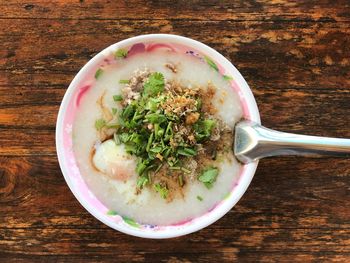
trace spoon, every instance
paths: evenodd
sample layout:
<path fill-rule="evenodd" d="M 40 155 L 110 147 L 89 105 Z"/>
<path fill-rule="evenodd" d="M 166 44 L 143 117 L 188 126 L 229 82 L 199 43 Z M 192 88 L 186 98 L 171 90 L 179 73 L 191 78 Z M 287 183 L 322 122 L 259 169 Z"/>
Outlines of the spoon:
<path fill-rule="evenodd" d="M 272 130 L 264 127 L 256 123 L 248 121 L 242 121 L 236 125 L 235 132 L 235 137 L 234 152 L 237 159 L 244 163 L 253 162 L 265 157 L 281 155 L 293 155 L 318 156 L 322 155 L 339 156 L 350 156 L 350 139 L 346 139 L 300 135 Z"/>

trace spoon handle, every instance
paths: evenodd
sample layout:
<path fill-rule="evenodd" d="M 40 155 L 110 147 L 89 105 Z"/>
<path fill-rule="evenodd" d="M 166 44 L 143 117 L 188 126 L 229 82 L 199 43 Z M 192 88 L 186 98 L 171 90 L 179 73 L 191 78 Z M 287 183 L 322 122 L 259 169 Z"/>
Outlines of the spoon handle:
<path fill-rule="evenodd" d="M 283 155 L 305 155 L 318 156 L 322 155 L 341 156 L 350 156 L 350 139 L 346 139 L 300 135 L 272 130 L 264 127 L 258 124 L 247 121 L 244 121 L 237 124 L 235 131 L 235 144 L 234 151 L 237 158 L 244 163 L 258 160 L 264 157 Z"/>

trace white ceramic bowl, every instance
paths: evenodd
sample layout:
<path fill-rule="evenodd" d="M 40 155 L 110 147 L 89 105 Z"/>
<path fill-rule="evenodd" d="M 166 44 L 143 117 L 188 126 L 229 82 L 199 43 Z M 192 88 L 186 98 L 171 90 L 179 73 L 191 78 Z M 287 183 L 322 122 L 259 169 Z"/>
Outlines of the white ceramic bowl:
<path fill-rule="evenodd" d="M 110 227 L 127 234 L 147 238 L 169 238 L 184 235 L 201 229 L 211 224 L 223 216 L 235 205 L 245 192 L 253 177 L 258 163 L 256 162 L 244 165 L 239 176 L 238 180 L 233 187 L 230 194 L 204 215 L 183 223 L 175 225 L 163 226 L 141 225 L 129 218 L 122 217 L 115 212 L 108 210 L 94 195 L 89 189 L 82 177 L 76 164 L 74 154 L 72 150 L 72 129 L 75 113 L 78 106 L 80 97 L 92 83 L 91 77 L 100 66 L 108 63 L 115 51 L 121 48 L 128 50 L 129 54 L 140 52 L 147 52 L 158 48 L 169 49 L 175 52 L 182 52 L 202 58 L 205 56 L 215 63 L 217 69 L 220 74 L 232 77 L 231 84 L 232 88 L 236 90 L 240 97 L 244 113 L 244 118 L 255 122 L 260 123 L 260 118 L 258 109 L 252 93 L 247 83 L 237 69 L 224 57 L 218 52 L 204 44 L 194 40 L 176 35 L 160 34 L 151 34 L 138 36 L 121 41 L 106 48 L 91 59 L 79 72 L 75 77 L 68 88 L 61 104 L 58 116 L 56 128 L 56 145 L 59 162 L 65 179 L 72 192 L 81 204 L 95 217 Z"/>

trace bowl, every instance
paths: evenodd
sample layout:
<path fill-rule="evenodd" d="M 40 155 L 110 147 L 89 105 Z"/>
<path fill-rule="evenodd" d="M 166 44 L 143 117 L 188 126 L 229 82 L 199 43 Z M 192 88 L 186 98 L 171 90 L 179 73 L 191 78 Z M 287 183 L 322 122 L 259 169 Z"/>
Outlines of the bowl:
<path fill-rule="evenodd" d="M 96 55 L 82 67 L 69 86 L 62 101 L 58 115 L 56 129 L 56 146 L 59 163 L 64 177 L 70 189 L 77 199 L 86 210 L 99 220 L 110 227 L 126 234 L 146 238 L 171 238 L 195 232 L 215 222 L 227 213 L 240 199 L 248 187 L 254 175 L 258 162 L 253 162 L 242 166 L 238 179 L 227 196 L 206 213 L 196 218 L 175 225 L 161 226 L 140 224 L 132 219 L 121 216 L 116 211 L 111 211 L 100 202 L 90 190 L 82 177 L 77 166 L 72 147 L 72 129 L 76 111 L 81 97 L 90 85 L 89 81 L 99 67 L 109 63 L 110 57 L 119 49 L 127 50 L 129 55 L 141 52 L 148 52 L 157 49 L 165 49 L 198 57 L 230 81 L 231 87 L 238 93 L 243 109 L 243 118 L 260 124 L 260 116 L 255 99 L 246 81 L 232 63 L 219 53 L 205 44 L 192 39 L 180 36 L 167 34 L 150 34 L 133 37 L 116 43 L 106 48 Z"/>

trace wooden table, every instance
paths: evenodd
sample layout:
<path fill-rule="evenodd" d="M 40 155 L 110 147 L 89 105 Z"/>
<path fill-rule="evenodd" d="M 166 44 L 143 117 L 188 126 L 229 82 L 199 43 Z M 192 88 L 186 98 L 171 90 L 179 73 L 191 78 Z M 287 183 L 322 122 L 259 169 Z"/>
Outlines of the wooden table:
<path fill-rule="evenodd" d="M 225 216 L 213 225 L 193 234 L 169 240 L 148 240 L 125 235 L 109 228 L 98 221 L 81 206 L 68 189 L 58 165 L 55 149 L 55 123 L 60 102 L 72 78 L 89 59 L 108 45 L 129 37 L 149 33 L 172 33 L 187 36 L 205 43 L 216 49 L 233 62 L 246 79 L 256 96 L 264 125 L 284 131 L 336 137 L 350 137 L 350 1 L 283 1 L 152 1 L 62 1 L 33 0 L 27 1 L 0 1 L 0 249 L 0 262 L 91 262 L 95 261 L 126 262 L 134 261 L 165 262 L 231 262 L 235 260 L 242 262 L 318 262 L 323 261 L 350 262 L 350 159 L 287 157 L 261 160 L 252 184 L 240 202 Z"/>

